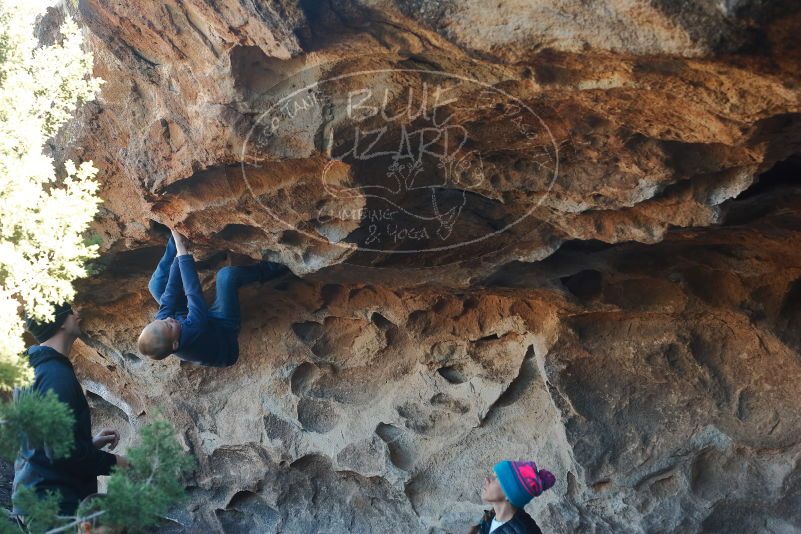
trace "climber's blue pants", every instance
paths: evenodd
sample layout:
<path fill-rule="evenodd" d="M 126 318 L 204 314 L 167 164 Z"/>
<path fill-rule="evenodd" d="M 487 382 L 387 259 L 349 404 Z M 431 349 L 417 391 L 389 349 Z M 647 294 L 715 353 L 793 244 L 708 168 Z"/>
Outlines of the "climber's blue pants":
<path fill-rule="evenodd" d="M 214 319 L 226 328 L 238 330 L 241 324 L 241 315 L 238 291 L 241 286 L 271 277 L 269 264 L 262 263 L 248 266 L 226 266 L 218 271 L 216 281 L 216 291 L 215 300 L 208 311 L 208 316 Z M 174 242 L 171 237 L 168 242 L 164 253 L 149 281 L 148 288 L 153 297 L 159 302 L 167 284 L 170 268 L 176 256 L 176 250 Z M 186 309 L 185 302 L 182 309 Z"/>

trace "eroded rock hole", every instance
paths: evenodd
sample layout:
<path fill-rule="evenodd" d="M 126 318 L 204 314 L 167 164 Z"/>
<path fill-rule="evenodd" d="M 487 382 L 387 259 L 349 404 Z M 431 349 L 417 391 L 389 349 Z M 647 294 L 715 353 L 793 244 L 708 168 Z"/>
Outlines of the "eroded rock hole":
<path fill-rule="evenodd" d="M 293 372 L 290 378 L 290 388 L 293 394 L 300 396 L 308 390 L 312 384 L 320 375 L 320 371 L 318 367 L 312 363 L 308 362 L 304 362 L 297 367 Z"/>
<path fill-rule="evenodd" d="M 379 423 L 376 429 L 376 433 L 386 444 L 389 450 L 390 460 L 393 465 L 398 468 L 404 470 L 409 470 L 414 462 L 414 454 L 408 447 L 408 441 L 403 430 L 389 424 Z"/>
<path fill-rule="evenodd" d="M 263 241 L 266 237 L 266 234 L 259 228 L 241 224 L 228 224 L 221 231 L 217 233 L 215 237 L 226 241 L 247 243 L 259 241 Z"/>
<path fill-rule="evenodd" d="M 231 499 L 225 509 L 217 509 L 215 513 L 223 532 L 227 534 L 237 534 L 245 532 L 266 532 L 272 530 L 279 520 L 279 513 L 271 507 L 258 495 L 250 491 L 243 490 L 236 493 Z"/>
<path fill-rule="evenodd" d="M 560 279 L 564 287 L 573 295 L 581 300 L 590 300 L 596 298 L 601 294 L 603 275 L 597 270 L 588 269 L 579 272 L 573 275 L 567 276 Z"/>
<path fill-rule="evenodd" d="M 747 189 L 737 197 L 737 200 L 743 200 L 755 197 L 759 195 L 775 189 L 790 187 L 798 187 L 801 183 L 801 156 L 797 155 L 777 163 L 767 171 L 758 176 L 753 185 Z"/>
<path fill-rule="evenodd" d="M 303 235 L 296 231 L 292 230 L 285 230 L 281 235 L 279 239 L 279 243 L 290 246 L 298 247 L 304 244 L 304 240 Z"/>
<path fill-rule="evenodd" d="M 783 300 L 780 313 L 777 323 L 779 335 L 783 342 L 797 351 L 801 349 L 801 277 L 792 282 Z"/>
<path fill-rule="evenodd" d="M 533 346 L 529 346 L 519 371 L 518 375 L 514 378 L 506 389 L 498 398 L 492 408 L 509 406 L 516 403 L 529 390 L 537 386 L 536 382 L 539 374 L 534 357 L 535 354 Z"/>
<path fill-rule="evenodd" d="M 373 312 L 370 318 L 372 323 L 376 325 L 380 330 L 386 331 L 396 327 L 396 325 L 390 321 L 385 317 L 377 312 Z"/>
<path fill-rule="evenodd" d="M 469 407 L 467 403 L 461 400 L 441 392 L 434 395 L 430 400 L 431 404 L 442 408 L 447 411 L 459 414 L 464 414 L 469 411 Z"/>
<path fill-rule="evenodd" d="M 325 401 L 303 397 L 298 403 L 297 410 L 298 420 L 305 430 L 323 434 L 328 432 L 334 428 L 338 423 L 340 418 L 340 413 L 331 401 Z"/>
<path fill-rule="evenodd" d="M 296 336 L 307 345 L 311 346 L 323 335 L 323 327 L 320 323 L 309 321 L 310 322 L 296 323 L 292 324 L 292 329 Z"/>
<path fill-rule="evenodd" d="M 447 381 L 452 384 L 460 384 L 466 382 L 468 379 L 461 369 L 455 366 L 445 366 L 438 369 L 437 372 Z"/>
<path fill-rule="evenodd" d="M 280 59 L 267 56 L 258 46 L 234 46 L 230 54 L 231 73 L 234 80 L 234 84 L 237 89 L 246 94 L 261 95 L 281 86 L 292 74 L 290 61 Z"/>

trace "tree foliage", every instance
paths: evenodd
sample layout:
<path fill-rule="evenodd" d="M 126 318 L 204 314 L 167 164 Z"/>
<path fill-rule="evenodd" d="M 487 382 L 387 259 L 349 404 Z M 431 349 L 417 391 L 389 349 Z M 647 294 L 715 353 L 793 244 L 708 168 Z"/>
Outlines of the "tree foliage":
<path fill-rule="evenodd" d="M 43 534 L 47 532 L 60 532 L 87 531 L 98 526 L 106 527 L 110 532 L 125 532 L 134 534 L 150 532 L 164 516 L 166 512 L 184 496 L 184 488 L 181 481 L 193 469 L 194 461 L 182 449 L 175 437 L 175 431 L 169 423 L 159 419 L 141 427 L 139 444 L 128 449 L 127 454 L 130 465 L 123 469 L 115 467 L 108 483 L 107 493 L 85 501 L 79 508 L 75 517 L 58 516 L 58 494 L 39 497 L 31 490 L 23 490 L 15 495 L 15 504 L 26 512 L 26 527 L 31 534 Z M 19 531 L 0 521 L 0 534 Z"/>
<path fill-rule="evenodd" d="M 72 411 L 50 390 L 44 396 L 32 391 L 24 391 L 15 402 L 0 403 L 0 420 L 3 426 L 0 432 L 0 456 L 11 460 L 17 453 L 22 442 L 28 448 L 34 447 L 44 449 L 50 458 L 56 459 L 66 457 L 72 450 L 74 443 L 73 428 L 75 421 Z"/>
<path fill-rule="evenodd" d="M 47 7 L 46 3 L 34 0 L 0 0 L 0 391 L 7 392 L 15 387 L 29 384 L 32 373 L 23 352 L 21 305 L 33 318 L 52 319 L 53 305 L 73 297 L 72 281 L 84 273 L 84 262 L 96 254 L 96 247 L 84 245 L 83 234 L 96 213 L 99 201 L 92 163 L 67 161 L 58 178 L 52 158 L 45 153 L 45 144 L 72 115 L 80 103 L 93 99 L 102 81 L 91 77 L 93 56 L 82 49 L 82 38 L 75 23 L 69 18 L 62 27 L 59 43 L 41 46 L 34 34 L 34 23 Z M 52 392 L 44 396 L 32 393 L 22 394 L 16 402 L 3 401 L 0 405 L 0 456 L 9 457 L 16 453 L 21 443 L 43 448 L 53 459 L 65 456 L 72 450 L 74 415 Z M 54 502 L 52 498 L 43 500 L 37 508 L 48 518 Z M 24 501 L 37 500 L 34 494 L 23 491 L 18 497 Z"/>
<path fill-rule="evenodd" d="M 92 162 L 75 163 L 67 160 L 58 178 L 53 159 L 44 152 L 45 144 L 74 113 L 80 103 L 94 99 L 102 80 L 91 77 L 93 58 L 82 46 L 82 37 L 75 23 L 68 17 L 61 29 L 61 41 L 50 45 L 40 45 L 34 34 L 34 24 L 47 6 L 44 2 L 33 0 L 0 0 L 0 389 L 9 389 L 30 381 L 30 371 L 21 355 L 24 348 L 22 337 L 23 328 L 18 305 L 23 305 L 28 314 L 37 319 L 53 319 L 53 305 L 72 299 L 74 292 L 71 282 L 85 274 L 85 261 L 95 256 L 97 247 L 84 242 L 83 234 L 94 217 L 99 201 Z"/>
<path fill-rule="evenodd" d="M 130 465 L 128 469 L 115 471 L 109 481 L 107 492 L 104 498 L 90 503 L 78 511 L 79 515 L 88 516 L 98 509 L 104 511 L 97 521 L 102 525 L 131 533 L 148 532 L 157 524 L 171 506 L 184 495 L 184 488 L 180 481 L 193 467 L 194 463 L 191 458 L 185 454 L 174 437 L 174 429 L 167 421 L 157 420 L 142 428 L 140 432 L 140 444 L 136 447 L 128 449 L 127 454 Z"/>
<path fill-rule="evenodd" d="M 50 492 L 44 496 L 40 497 L 32 490 L 27 488 L 21 488 L 15 497 L 15 502 L 22 508 L 29 511 L 26 517 L 26 528 L 29 534 L 43 534 L 62 525 L 65 521 L 58 516 L 59 508 L 59 496 L 57 492 Z"/>

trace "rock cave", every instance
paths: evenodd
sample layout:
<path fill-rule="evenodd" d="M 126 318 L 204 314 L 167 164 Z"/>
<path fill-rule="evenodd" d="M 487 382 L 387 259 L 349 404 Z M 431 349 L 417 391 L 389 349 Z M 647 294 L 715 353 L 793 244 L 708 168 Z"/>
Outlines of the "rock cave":
<path fill-rule="evenodd" d="M 191 0 L 137 1 L 82 0 L 51 9 L 38 27 L 45 40 L 68 12 L 77 20 L 95 59 L 95 75 L 106 81 L 97 100 L 82 107 L 54 144 L 55 160 L 92 160 L 100 170 L 102 211 L 91 229 L 102 244 L 94 275 L 77 284 L 85 331 L 74 363 L 92 404 L 94 424 L 122 429 L 124 446 L 157 413 L 168 418 L 198 465 L 188 484 L 188 500 L 169 514 L 163 532 L 464 533 L 480 516 L 479 484 L 499 459 L 531 458 L 557 475 L 556 485 L 527 508 L 545 531 L 554 533 L 801 532 L 801 46 L 801 5 L 790 0 L 614 0 L 606 2 L 496 0 Z M 212 292 L 215 271 L 225 264 L 269 259 L 289 266 L 292 276 L 242 290 L 241 357 L 225 370 L 192 366 L 176 359 L 148 362 L 136 351 L 136 336 L 157 310 L 146 283 L 162 251 L 168 225 L 190 240 L 205 288 Z"/>

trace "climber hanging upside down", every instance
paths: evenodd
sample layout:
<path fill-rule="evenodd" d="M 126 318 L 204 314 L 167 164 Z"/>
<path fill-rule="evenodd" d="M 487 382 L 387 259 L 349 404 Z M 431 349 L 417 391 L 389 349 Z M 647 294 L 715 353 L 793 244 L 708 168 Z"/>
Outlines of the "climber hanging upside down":
<path fill-rule="evenodd" d="M 172 229 L 172 236 L 168 241 L 166 250 L 150 280 L 148 288 L 160 306 L 155 319 L 144 328 L 138 339 L 138 350 L 150 359 L 161 360 L 172 354 L 186 361 L 206 366 L 223 367 L 233 365 L 239 357 L 238 336 L 241 324 L 238 290 L 241 286 L 255 282 L 264 282 L 288 272 L 287 268 L 277 263 L 265 262 L 249 266 L 226 266 L 217 273 L 215 302 L 207 308 L 199 281 L 193 257 L 187 251 L 182 236 Z"/>

